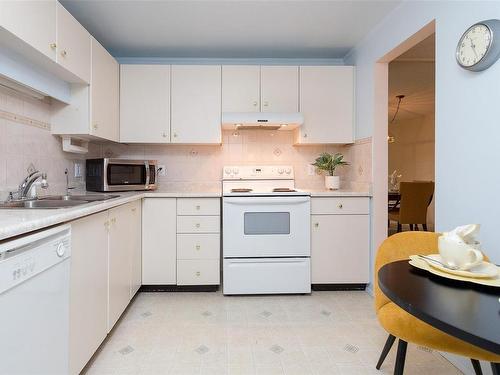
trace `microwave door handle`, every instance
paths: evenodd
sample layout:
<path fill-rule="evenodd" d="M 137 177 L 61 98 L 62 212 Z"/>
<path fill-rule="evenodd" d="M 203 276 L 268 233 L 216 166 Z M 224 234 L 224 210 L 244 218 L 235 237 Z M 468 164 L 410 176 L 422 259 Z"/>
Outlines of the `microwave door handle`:
<path fill-rule="evenodd" d="M 146 171 L 146 177 L 145 188 L 148 188 L 150 183 L 150 172 L 149 163 L 148 161 L 144 161 L 144 163 Z"/>

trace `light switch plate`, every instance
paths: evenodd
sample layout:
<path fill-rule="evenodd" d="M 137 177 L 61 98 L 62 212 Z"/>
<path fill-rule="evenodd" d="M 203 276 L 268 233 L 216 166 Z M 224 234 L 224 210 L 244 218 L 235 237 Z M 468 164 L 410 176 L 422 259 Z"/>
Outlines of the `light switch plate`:
<path fill-rule="evenodd" d="M 158 165 L 158 176 L 166 176 L 166 166 L 164 165 Z"/>

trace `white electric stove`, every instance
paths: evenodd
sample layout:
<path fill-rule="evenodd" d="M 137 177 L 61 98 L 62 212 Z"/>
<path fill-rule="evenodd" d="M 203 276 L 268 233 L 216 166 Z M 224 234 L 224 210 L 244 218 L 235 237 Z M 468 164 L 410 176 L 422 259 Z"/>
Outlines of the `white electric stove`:
<path fill-rule="evenodd" d="M 310 275 L 310 197 L 308 193 L 295 189 L 293 166 L 226 166 L 223 170 L 223 294 L 270 294 L 293 293 L 311 293 Z"/>

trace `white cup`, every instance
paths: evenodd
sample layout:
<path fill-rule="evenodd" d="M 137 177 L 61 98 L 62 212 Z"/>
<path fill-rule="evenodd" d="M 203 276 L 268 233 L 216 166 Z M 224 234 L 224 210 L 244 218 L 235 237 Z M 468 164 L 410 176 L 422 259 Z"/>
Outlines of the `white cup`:
<path fill-rule="evenodd" d="M 481 243 L 477 242 L 473 244 L 468 244 L 462 241 L 457 241 L 456 237 L 439 236 L 438 241 L 438 249 L 443 262 L 451 267 L 457 267 L 461 270 L 467 270 L 479 264 L 483 261 L 483 255 L 479 248 Z"/>

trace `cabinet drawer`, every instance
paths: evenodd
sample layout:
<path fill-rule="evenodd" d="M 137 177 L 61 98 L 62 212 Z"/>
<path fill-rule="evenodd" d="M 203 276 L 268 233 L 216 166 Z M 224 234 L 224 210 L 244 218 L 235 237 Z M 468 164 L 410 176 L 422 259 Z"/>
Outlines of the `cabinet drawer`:
<path fill-rule="evenodd" d="M 321 198 L 315 197 L 311 199 L 311 213 L 314 214 L 369 214 L 369 198 L 365 197 L 335 197 Z"/>
<path fill-rule="evenodd" d="M 219 259 L 220 255 L 220 234 L 177 234 L 177 259 L 182 259 L 186 260 L 195 259 Z"/>
<path fill-rule="evenodd" d="M 177 233 L 220 233 L 220 216 L 177 216 Z"/>
<path fill-rule="evenodd" d="M 219 260 L 177 260 L 177 285 L 219 285 L 220 272 L 219 270 L 220 266 Z"/>
<path fill-rule="evenodd" d="M 220 215 L 220 198 L 178 198 L 177 201 L 177 215 Z"/>

